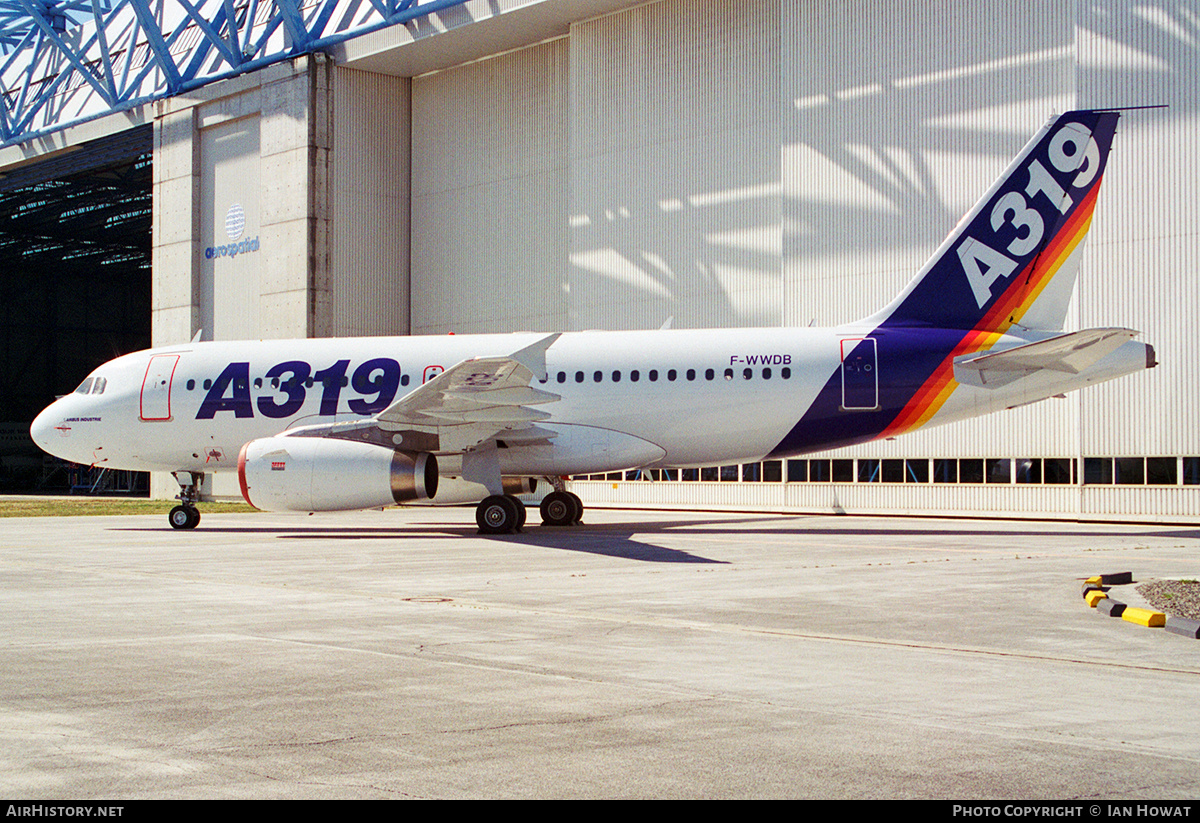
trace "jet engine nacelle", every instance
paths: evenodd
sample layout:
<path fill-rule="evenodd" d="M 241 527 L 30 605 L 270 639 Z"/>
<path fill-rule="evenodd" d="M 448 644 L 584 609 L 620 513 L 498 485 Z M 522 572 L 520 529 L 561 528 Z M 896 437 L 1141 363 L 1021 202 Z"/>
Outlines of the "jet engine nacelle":
<path fill-rule="evenodd" d="M 332 438 L 285 436 L 277 436 L 251 441 L 242 448 L 237 465 L 243 498 L 255 508 L 272 511 L 334 511 L 383 507 L 402 502 L 433 498 L 437 491 L 438 481 L 437 459 L 433 454 L 392 450 L 376 445 Z"/>

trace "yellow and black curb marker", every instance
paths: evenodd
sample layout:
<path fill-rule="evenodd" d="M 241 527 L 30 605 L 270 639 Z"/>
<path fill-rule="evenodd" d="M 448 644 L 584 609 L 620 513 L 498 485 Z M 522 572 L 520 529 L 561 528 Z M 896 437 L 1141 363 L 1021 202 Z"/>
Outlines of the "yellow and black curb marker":
<path fill-rule="evenodd" d="M 1133 580 L 1131 571 L 1116 574 L 1094 576 L 1085 581 L 1082 590 L 1082 594 L 1088 606 L 1111 617 L 1118 617 L 1129 622 L 1148 627 L 1164 627 L 1168 632 L 1195 639 L 1200 638 L 1200 621 L 1167 615 L 1150 609 L 1131 607 L 1108 596 L 1108 592 L 1112 586 L 1132 584 Z"/>

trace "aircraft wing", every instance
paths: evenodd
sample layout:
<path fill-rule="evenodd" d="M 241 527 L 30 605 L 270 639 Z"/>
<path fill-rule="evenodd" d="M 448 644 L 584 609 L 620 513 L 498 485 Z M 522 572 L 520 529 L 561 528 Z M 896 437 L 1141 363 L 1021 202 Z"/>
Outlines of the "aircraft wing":
<path fill-rule="evenodd" d="M 532 387 L 532 381 L 546 378 L 545 353 L 561 334 L 549 335 L 518 351 L 507 355 L 472 358 L 461 362 L 412 391 L 369 419 L 301 427 L 288 431 L 291 437 L 327 437 L 364 442 L 405 450 L 435 453 L 462 453 L 500 435 L 508 446 L 546 444 L 557 433 L 535 426 L 535 422 L 551 417 L 549 413 L 532 407 L 560 400 L 559 395 Z"/>
<path fill-rule="evenodd" d="M 436 436 L 438 452 L 462 452 L 504 432 L 504 440 L 516 443 L 543 442 L 554 434 L 533 424 L 550 417 L 550 413 L 533 407 L 558 401 L 559 395 L 532 387 L 532 382 L 546 377 L 545 352 L 560 335 L 552 334 L 512 354 L 468 359 L 459 363 L 398 400 L 375 416 L 375 422 L 384 431 L 423 433 Z"/>
<path fill-rule="evenodd" d="M 977 355 L 969 355 L 954 362 L 954 376 L 959 383 L 987 388 L 996 388 L 1038 371 L 1046 369 L 1075 375 L 1114 351 L 1137 336 L 1138 332 L 1124 328 L 1096 328 L 1059 335 L 1048 339 L 1000 351 Z"/>

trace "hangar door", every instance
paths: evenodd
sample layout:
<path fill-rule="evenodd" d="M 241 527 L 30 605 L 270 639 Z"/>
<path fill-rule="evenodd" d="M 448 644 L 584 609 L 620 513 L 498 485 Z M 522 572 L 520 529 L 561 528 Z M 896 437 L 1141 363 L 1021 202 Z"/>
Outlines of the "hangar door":
<path fill-rule="evenodd" d="M 0 492 L 46 490 L 137 491 L 146 481 L 137 475 L 93 477 L 92 473 L 46 459 L 27 436 L 32 418 L 56 396 L 71 392 L 92 369 L 118 355 L 150 346 L 151 171 L 152 127 L 144 126 L 66 150 L 49 158 L 0 171 L 0 372 L 7 376 L 0 388 Z"/>

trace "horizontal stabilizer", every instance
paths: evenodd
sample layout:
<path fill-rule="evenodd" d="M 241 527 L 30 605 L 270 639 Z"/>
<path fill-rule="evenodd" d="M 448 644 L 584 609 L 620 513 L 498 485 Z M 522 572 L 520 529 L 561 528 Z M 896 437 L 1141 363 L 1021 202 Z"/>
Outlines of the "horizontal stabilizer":
<path fill-rule="evenodd" d="M 1064 334 L 997 352 L 966 356 L 954 362 L 954 379 L 961 384 L 987 388 L 996 388 L 1043 369 L 1069 374 L 1077 374 L 1137 336 L 1138 332 L 1124 328 L 1099 328 Z"/>

